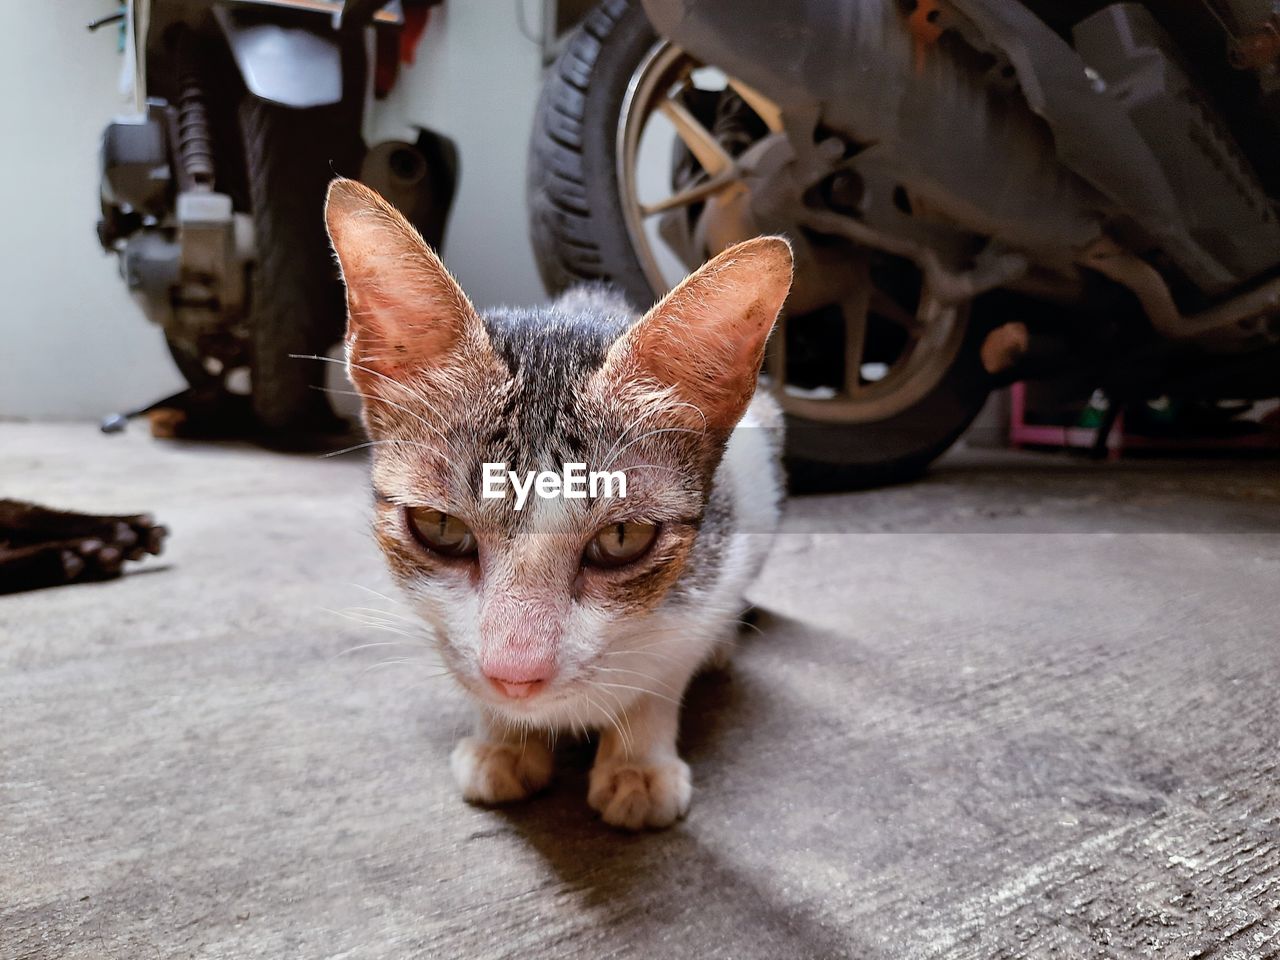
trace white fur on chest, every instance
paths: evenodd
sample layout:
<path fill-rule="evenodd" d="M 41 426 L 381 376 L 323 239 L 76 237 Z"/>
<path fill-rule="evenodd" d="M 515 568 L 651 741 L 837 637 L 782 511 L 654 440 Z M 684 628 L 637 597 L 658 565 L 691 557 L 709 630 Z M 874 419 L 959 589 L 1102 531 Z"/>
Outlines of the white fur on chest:
<path fill-rule="evenodd" d="M 780 459 L 783 430 L 783 415 L 773 397 L 762 391 L 756 395 L 743 418 L 731 436 L 715 480 L 717 486 L 723 484 L 730 493 L 735 520 L 722 574 L 725 594 L 733 593 L 741 610 L 744 592 L 758 575 L 773 541 L 779 522 L 784 483 Z"/>

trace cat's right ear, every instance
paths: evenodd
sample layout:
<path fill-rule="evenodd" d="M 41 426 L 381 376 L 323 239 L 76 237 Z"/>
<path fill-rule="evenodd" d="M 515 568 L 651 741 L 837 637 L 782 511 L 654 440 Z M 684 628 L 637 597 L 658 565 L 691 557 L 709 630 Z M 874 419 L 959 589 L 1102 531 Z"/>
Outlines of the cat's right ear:
<path fill-rule="evenodd" d="M 345 280 L 348 311 L 347 347 L 350 376 L 364 390 L 376 389 L 379 378 L 407 381 L 428 368 L 447 365 L 453 353 L 483 338 L 483 326 L 472 304 L 431 248 L 397 210 L 373 190 L 351 179 L 336 179 L 330 184 L 325 211 L 326 225 Z"/>
<path fill-rule="evenodd" d="M 783 237 L 765 236 L 742 242 L 726 250 L 695 271 L 646 314 L 611 349 L 611 361 L 638 376 L 674 390 L 677 396 L 699 412 L 704 423 L 720 430 L 730 430 L 742 416 L 754 392 L 768 336 L 789 292 L 793 271 L 793 255 L 789 244 Z"/>

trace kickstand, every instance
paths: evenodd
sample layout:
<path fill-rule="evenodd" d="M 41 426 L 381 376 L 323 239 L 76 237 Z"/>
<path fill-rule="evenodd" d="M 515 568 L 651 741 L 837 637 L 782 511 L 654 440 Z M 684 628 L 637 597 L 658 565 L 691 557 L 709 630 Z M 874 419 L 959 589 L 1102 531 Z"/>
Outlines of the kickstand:
<path fill-rule="evenodd" d="M 154 410 L 162 407 L 181 406 L 194 395 L 195 390 L 189 387 L 181 391 L 153 402 L 143 407 L 124 413 L 118 412 L 112 413 L 104 417 L 100 423 L 100 431 L 106 434 L 122 433 L 127 427 L 129 420 L 148 414 Z"/>
<path fill-rule="evenodd" d="M 1121 403 L 1117 400 L 1108 395 L 1108 404 L 1100 419 L 1089 454 L 1091 459 L 1098 460 L 1108 459 L 1109 451 L 1109 439 L 1118 419 L 1121 409 Z"/>

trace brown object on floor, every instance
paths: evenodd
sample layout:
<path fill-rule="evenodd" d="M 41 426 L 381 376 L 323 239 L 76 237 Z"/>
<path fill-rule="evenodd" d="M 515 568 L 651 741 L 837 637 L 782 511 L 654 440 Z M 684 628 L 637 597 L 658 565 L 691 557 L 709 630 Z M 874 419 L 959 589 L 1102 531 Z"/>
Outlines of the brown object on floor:
<path fill-rule="evenodd" d="M 125 562 L 160 553 L 168 530 L 148 515 L 91 515 L 55 510 L 24 501 L 0 500 L 0 594 L 77 582 L 110 579 L 121 575 Z"/>
<path fill-rule="evenodd" d="M 173 439 L 181 436 L 181 429 L 187 418 L 186 413 L 178 409 L 165 407 L 153 410 L 148 413 L 151 435 L 156 438 L 163 439 Z"/>

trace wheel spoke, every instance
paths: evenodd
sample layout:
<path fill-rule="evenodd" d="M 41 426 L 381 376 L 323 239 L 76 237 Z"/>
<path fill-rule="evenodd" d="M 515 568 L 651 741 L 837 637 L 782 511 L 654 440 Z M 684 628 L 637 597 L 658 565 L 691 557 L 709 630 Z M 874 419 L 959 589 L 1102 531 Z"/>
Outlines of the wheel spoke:
<path fill-rule="evenodd" d="M 658 109 L 673 125 L 677 134 L 712 180 L 734 170 L 734 161 L 714 137 L 683 103 L 676 99 L 665 98 L 658 105 Z"/>
<path fill-rule="evenodd" d="M 784 128 L 781 113 L 781 108 L 776 104 L 754 89 L 739 81 L 732 78 L 726 78 L 729 85 L 741 98 L 760 118 L 771 132 L 776 133 L 783 132 Z"/>
<path fill-rule="evenodd" d="M 850 286 L 850 293 L 840 304 L 845 333 L 844 339 L 845 369 L 844 393 L 847 397 L 854 395 L 861 388 L 861 372 L 866 343 L 868 322 L 873 294 L 868 261 L 863 257 L 854 266 L 857 275 Z"/>
<path fill-rule="evenodd" d="M 880 289 L 876 288 L 872 292 L 869 305 L 872 312 L 889 320 L 906 330 L 911 336 L 918 336 L 924 331 L 924 326 L 916 315 L 904 308 Z"/>
<path fill-rule="evenodd" d="M 678 192 L 662 200 L 649 204 L 639 204 L 641 215 L 648 217 L 676 208 L 690 205 L 700 201 L 724 189 L 737 180 L 736 171 L 731 169 L 725 173 L 702 182 Z"/>

